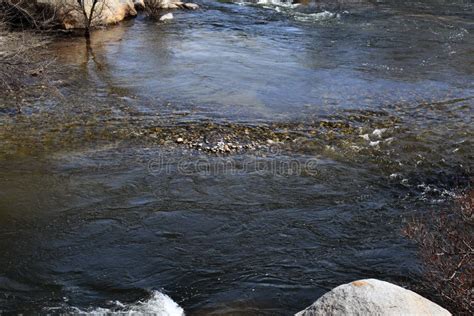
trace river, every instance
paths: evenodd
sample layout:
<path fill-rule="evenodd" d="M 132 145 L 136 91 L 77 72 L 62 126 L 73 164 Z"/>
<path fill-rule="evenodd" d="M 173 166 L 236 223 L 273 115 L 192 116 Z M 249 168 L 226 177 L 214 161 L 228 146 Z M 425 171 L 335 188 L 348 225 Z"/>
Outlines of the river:
<path fill-rule="evenodd" d="M 125 310 L 138 306 L 152 308 L 159 292 L 166 293 L 190 315 L 286 315 L 299 311 L 333 287 L 360 278 L 378 278 L 416 289 L 422 269 L 415 246 L 400 233 L 407 220 L 422 212 L 448 207 L 459 193 L 472 186 L 474 121 L 474 9 L 472 1 L 347 1 L 293 5 L 274 1 L 246 2 L 202 0 L 200 11 L 174 11 L 175 20 L 160 24 L 142 16 L 93 33 L 89 50 L 81 37 L 62 36 L 46 48 L 61 70 L 50 80 L 55 92 L 42 87 L 17 99 L 0 97 L 0 313 L 31 313 L 104 312 Z M 219 142 L 241 143 L 233 151 L 204 151 L 201 146 L 220 146 Z"/>

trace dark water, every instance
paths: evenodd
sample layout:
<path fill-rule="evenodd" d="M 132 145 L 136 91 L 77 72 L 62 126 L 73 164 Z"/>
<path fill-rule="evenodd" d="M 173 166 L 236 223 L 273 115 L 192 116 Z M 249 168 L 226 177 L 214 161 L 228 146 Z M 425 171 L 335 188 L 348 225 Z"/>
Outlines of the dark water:
<path fill-rule="evenodd" d="M 202 3 L 203 10 L 176 12 L 174 22 L 158 24 L 141 17 L 93 34 L 91 51 L 80 38 L 59 39 L 48 48 L 64 70 L 51 82 L 58 89 L 18 100 L 2 98 L 0 124 L 0 313 L 90 311 L 102 306 L 113 310 L 149 297 L 153 290 L 167 293 L 190 315 L 227 314 L 289 314 L 299 311 L 335 285 L 370 276 L 415 288 L 421 274 L 415 247 L 399 233 L 405 220 L 418 212 L 446 207 L 455 196 L 472 184 L 474 79 L 474 15 L 471 1 L 351 1 L 295 7 L 282 4 L 245 4 L 208 1 Z M 291 149 L 265 149 L 221 157 L 160 143 L 142 131 L 163 126 L 183 126 L 211 121 L 217 124 L 235 124 L 278 129 L 282 126 L 301 137 L 291 139 Z"/>

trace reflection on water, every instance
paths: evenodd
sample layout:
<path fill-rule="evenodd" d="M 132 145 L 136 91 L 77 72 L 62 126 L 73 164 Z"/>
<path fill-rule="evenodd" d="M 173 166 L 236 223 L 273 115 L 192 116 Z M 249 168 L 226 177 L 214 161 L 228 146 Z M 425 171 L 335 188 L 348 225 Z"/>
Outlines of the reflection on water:
<path fill-rule="evenodd" d="M 474 26 L 461 8 L 457 11 L 434 15 L 431 11 L 442 11 L 438 6 L 425 11 L 404 9 L 402 5 L 394 6 L 367 4 L 350 5 L 351 1 L 345 7 L 340 6 L 337 18 L 300 22 L 291 18 L 294 12 L 310 16 L 321 13 L 320 6 L 300 6 L 279 12 L 261 7 L 206 3 L 208 8 L 199 12 L 177 14 L 177 20 L 172 24 L 157 24 L 139 19 L 118 27 L 96 33 L 94 40 L 97 59 L 105 67 L 97 84 L 107 84 L 126 89 L 131 93 L 160 102 L 167 101 L 194 104 L 211 115 L 238 118 L 245 116 L 269 118 L 306 115 L 308 111 L 331 111 L 335 108 L 376 108 L 396 102 L 417 102 L 473 95 L 472 74 L 474 70 L 471 58 Z M 73 44 L 68 40 L 58 44 L 59 59 L 69 61 L 74 65 L 82 64 L 84 49 L 80 48 L 81 42 Z"/>
<path fill-rule="evenodd" d="M 20 312 L 94 310 L 99 306 L 120 310 L 118 301 L 135 308 L 137 301 L 149 298 L 146 307 L 162 290 L 191 314 L 290 314 L 305 307 L 329 288 L 357 278 L 375 277 L 415 287 L 420 270 L 414 247 L 398 233 L 405 217 L 419 211 L 443 207 L 459 192 L 472 184 L 473 126 L 472 4 L 455 1 L 367 1 L 313 2 L 305 6 L 285 5 L 281 2 L 237 3 L 205 1 L 200 12 L 177 12 L 174 23 L 159 24 L 140 18 L 94 33 L 90 51 L 81 38 L 61 38 L 48 48 L 68 73 L 56 81 L 59 97 L 46 94 L 34 99 L 25 97 L 20 114 L 0 114 L 0 310 Z M 274 147 L 223 155 L 207 154 L 174 142 L 179 137 L 209 141 L 210 128 L 224 141 L 254 137 L 266 145 L 268 137 L 279 139 Z M 313 168 L 294 173 L 276 172 L 270 166 L 307 165 L 308 160 Z M 166 173 L 149 168 L 157 162 L 166 164 Z M 248 160 L 262 168 L 246 168 Z M 182 166 L 200 166 L 183 172 Z M 13 103 L 4 99 L 3 108 Z"/>

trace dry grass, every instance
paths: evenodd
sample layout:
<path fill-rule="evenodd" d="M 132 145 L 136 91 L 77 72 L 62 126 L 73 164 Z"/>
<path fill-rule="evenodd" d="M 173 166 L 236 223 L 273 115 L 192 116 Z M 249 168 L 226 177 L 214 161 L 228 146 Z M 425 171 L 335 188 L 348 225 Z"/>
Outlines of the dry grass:
<path fill-rule="evenodd" d="M 456 206 L 440 212 L 433 212 L 424 217 L 412 220 L 407 226 L 404 233 L 418 244 L 420 255 L 425 267 L 424 282 L 424 287 L 428 290 L 437 294 L 446 308 L 456 315 L 474 315 L 474 190 L 471 190 L 456 201 Z"/>
<path fill-rule="evenodd" d="M 35 12 L 39 15 L 32 14 L 29 10 L 34 8 L 36 1 L 16 0 L 0 0 L 0 6 L 2 10 L 0 12 L 0 87 L 3 92 L 16 91 L 25 83 L 29 81 L 34 77 L 42 77 L 45 70 L 52 61 L 48 56 L 44 56 L 39 48 L 45 45 L 48 41 L 46 36 L 34 32 L 31 28 L 39 25 L 40 21 L 46 23 L 52 17 L 45 11 L 41 11 Z"/>
<path fill-rule="evenodd" d="M 2 22 L 14 27 L 38 29 L 50 29 L 58 27 L 59 25 L 57 17 L 60 6 L 54 6 L 38 2 L 37 0 L 0 0 L 0 9 L 2 18 Z"/>
<path fill-rule="evenodd" d="M 43 36 L 26 31 L 7 31 L 0 24 L 0 87 L 2 90 L 13 91 L 19 89 L 25 82 L 34 77 L 42 77 L 45 71 L 53 60 L 43 55 L 36 49 L 47 44 L 47 39 Z"/>
<path fill-rule="evenodd" d="M 153 19 L 159 19 L 162 14 L 163 8 L 163 6 L 166 2 L 166 0 L 144 0 L 145 5 L 144 9 L 148 16 Z"/>

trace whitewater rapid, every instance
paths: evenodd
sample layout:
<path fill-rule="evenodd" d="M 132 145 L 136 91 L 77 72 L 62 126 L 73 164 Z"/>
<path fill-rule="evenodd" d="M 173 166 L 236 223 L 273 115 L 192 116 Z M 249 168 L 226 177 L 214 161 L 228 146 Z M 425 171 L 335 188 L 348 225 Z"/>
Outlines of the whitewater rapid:
<path fill-rule="evenodd" d="M 80 315 L 100 316 L 111 315 L 141 315 L 172 316 L 184 316 L 185 314 L 183 309 L 167 295 L 157 291 L 152 291 L 150 298 L 131 304 L 125 304 L 119 301 L 111 302 L 111 307 L 107 308 L 102 307 L 86 309 L 82 309 L 75 307 L 71 307 L 67 309 L 73 314 Z M 53 310 L 57 308 L 52 308 L 49 310 Z"/>

